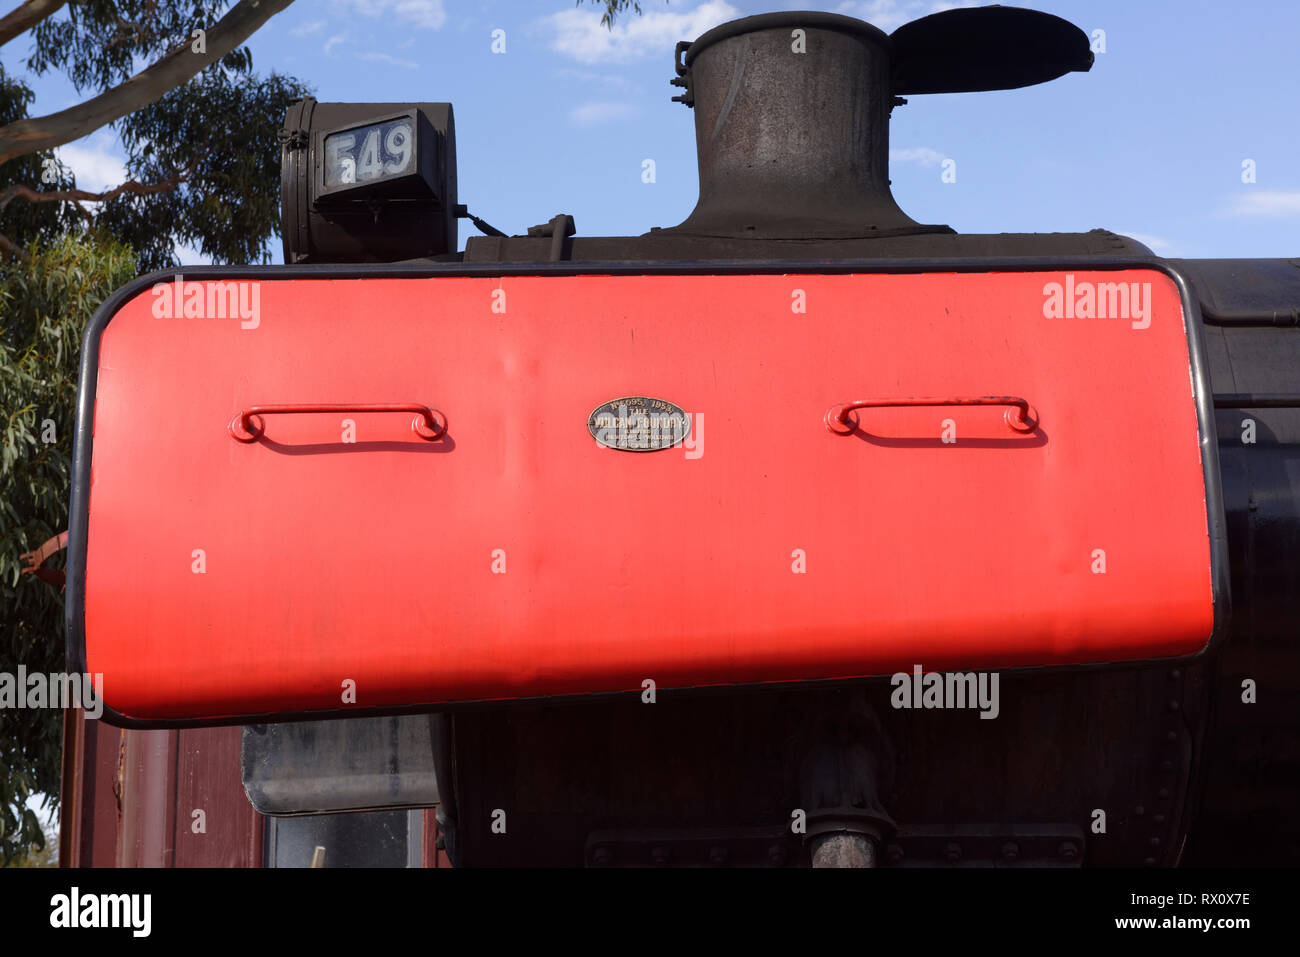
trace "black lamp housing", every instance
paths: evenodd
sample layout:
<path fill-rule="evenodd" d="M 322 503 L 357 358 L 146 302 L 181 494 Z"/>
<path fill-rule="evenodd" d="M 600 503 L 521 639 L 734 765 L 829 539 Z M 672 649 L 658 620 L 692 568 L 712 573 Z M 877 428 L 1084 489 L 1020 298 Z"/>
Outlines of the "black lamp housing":
<path fill-rule="evenodd" d="M 451 103 L 322 103 L 308 97 L 289 107 L 282 132 L 281 177 L 282 232 L 285 263 L 333 263 L 386 262 L 435 257 L 457 251 L 457 205 L 454 118 Z"/>

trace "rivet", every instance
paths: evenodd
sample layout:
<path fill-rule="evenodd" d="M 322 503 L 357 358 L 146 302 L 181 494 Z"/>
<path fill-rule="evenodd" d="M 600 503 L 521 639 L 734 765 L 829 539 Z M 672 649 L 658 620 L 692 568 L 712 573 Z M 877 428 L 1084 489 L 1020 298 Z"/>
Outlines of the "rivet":
<path fill-rule="evenodd" d="M 651 850 L 651 861 L 654 866 L 663 866 L 667 864 L 669 859 L 669 848 L 662 846 L 657 846 Z"/>
<path fill-rule="evenodd" d="M 955 842 L 949 842 L 945 848 L 945 857 L 949 863 L 957 863 L 961 858 L 961 848 L 959 844 Z"/>
<path fill-rule="evenodd" d="M 1061 857 L 1072 860 L 1077 857 L 1078 849 L 1075 843 L 1071 841 L 1066 841 L 1061 843 L 1058 849 L 1058 853 Z"/>
<path fill-rule="evenodd" d="M 1001 849 L 1001 853 L 1004 858 L 1009 861 L 1013 861 L 1017 859 L 1019 851 L 1018 846 L 1015 842 L 1006 842 Z"/>
<path fill-rule="evenodd" d="M 613 853 L 608 847 L 599 847 L 594 852 L 592 858 L 594 866 L 609 866 L 613 861 Z"/>
<path fill-rule="evenodd" d="M 726 863 L 728 857 L 728 853 L 726 848 L 722 846 L 713 846 L 709 852 L 709 859 L 712 864 L 716 866 L 720 866 Z"/>

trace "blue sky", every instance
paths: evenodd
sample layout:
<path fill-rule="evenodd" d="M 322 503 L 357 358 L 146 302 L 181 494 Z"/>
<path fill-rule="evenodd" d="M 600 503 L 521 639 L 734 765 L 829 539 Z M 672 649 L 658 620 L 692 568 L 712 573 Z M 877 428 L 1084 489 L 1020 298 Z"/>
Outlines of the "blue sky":
<path fill-rule="evenodd" d="M 1069 19 L 1087 31 L 1104 30 L 1106 47 L 1091 71 L 1018 91 L 909 97 L 909 104 L 894 112 L 890 171 L 899 204 L 917 221 L 950 224 L 961 232 L 1114 230 L 1136 236 L 1167 257 L 1300 256 L 1300 125 L 1297 119 L 1296 37 L 1300 36 L 1300 4 L 1284 0 L 1231 3 L 1190 0 L 1075 2 L 1042 1 L 1031 6 Z M 866 0 L 823 4 L 757 0 L 642 0 L 643 16 L 626 15 L 612 33 L 600 27 L 597 7 L 565 0 L 299 0 L 250 40 L 256 69 L 285 71 L 307 82 L 320 100 L 452 101 L 456 112 L 460 200 L 488 221 L 512 234 L 561 212 L 572 213 L 581 235 L 635 234 L 682 221 L 695 204 L 697 184 L 691 111 L 670 101 L 673 45 L 727 19 L 780 9 L 822 9 L 860 17 L 886 29 L 954 4 L 917 0 Z M 111 186 L 121 178 L 120 150 L 110 132 L 101 132 L 60 150 L 85 187 Z M 50 112 L 72 103 L 74 92 L 60 79 L 38 78 L 36 113 Z M 20 72 L 28 41 L 19 38 L 3 51 L 5 67 Z M 655 159 L 657 182 L 641 183 L 642 160 Z M 956 183 L 941 182 L 943 159 L 956 160 Z M 492 32 L 505 30 L 505 54 L 492 53 Z M 1256 183 L 1242 183 L 1242 163 L 1255 161 Z M 460 242 L 476 231 L 463 221 Z"/>

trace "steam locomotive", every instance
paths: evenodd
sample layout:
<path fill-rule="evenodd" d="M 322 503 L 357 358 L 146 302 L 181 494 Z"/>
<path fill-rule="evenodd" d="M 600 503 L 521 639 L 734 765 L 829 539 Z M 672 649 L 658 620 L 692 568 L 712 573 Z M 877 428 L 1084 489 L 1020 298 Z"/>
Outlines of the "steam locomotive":
<path fill-rule="evenodd" d="M 1169 260 L 1116 233 L 966 234 L 909 219 L 888 190 L 888 117 L 911 94 L 1020 88 L 1092 66 L 1088 37 L 1065 20 L 1024 9 L 985 7 L 935 13 L 887 34 L 862 21 L 825 13 L 773 13 L 726 23 L 675 49 L 675 99 L 694 112 L 701 198 L 684 223 L 631 237 L 581 237 L 566 214 L 514 237 L 486 225 L 459 249 L 452 105 L 295 103 L 283 130 L 283 267 L 211 267 L 143 277 L 118 292 L 91 321 L 83 353 L 68 571 L 69 661 L 104 678 L 106 721 L 136 729 L 242 726 L 242 782 L 255 809 L 273 816 L 436 807 L 439 843 L 456 866 L 1153 866 L 1300 862 L 1300 588 L 1300 503 L 1293 476 L 1300 410 L 1300 259 Z"/>

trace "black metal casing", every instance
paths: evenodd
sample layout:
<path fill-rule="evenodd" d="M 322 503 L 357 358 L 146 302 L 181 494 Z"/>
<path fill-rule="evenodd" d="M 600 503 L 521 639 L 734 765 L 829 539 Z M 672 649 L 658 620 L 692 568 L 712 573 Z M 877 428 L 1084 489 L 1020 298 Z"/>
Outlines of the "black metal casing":
<path fill-rule="evenodd" d="M 457 204 L 454 118 L 451 103 L 368 103 L 364 104 L 320 103 L 309 97 L 290 106 L 282 132 L 281 191 L 284 262 L 383 262 L 447 254 L 457 248 Z M 410 176 L 344 188 L 326 189 L 323 179 L 323 143 L 326 136 L 390 119 L 411 115 L 416 135 L 418 168 Z"/>

